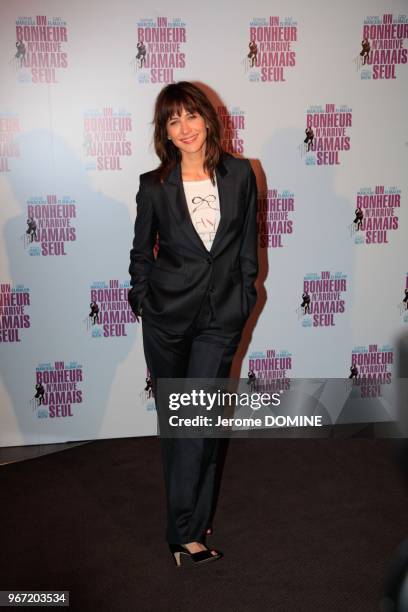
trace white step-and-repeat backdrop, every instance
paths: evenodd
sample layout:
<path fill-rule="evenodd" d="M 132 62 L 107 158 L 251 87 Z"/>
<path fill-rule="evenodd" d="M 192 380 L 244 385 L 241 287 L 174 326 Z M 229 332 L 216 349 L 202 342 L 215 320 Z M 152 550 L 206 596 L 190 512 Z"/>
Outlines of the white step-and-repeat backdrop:
<path fill-rule="evenodd" d="M 251 368 L 267 390 L 282 386 L 282 379 L 305 377 L 355 378 L 362 398 L 376 395 L 395 375 L 395 339 L 408 325 L 407 229 L 408 160 L 407 91 L 408 2 L 395 0 L 330 3 L 320 0 L 206 2 L 200 4 L 179 0 L 157 6 L 146 0 L 103 3 L 97 1 L 17 0 L 1 4 L 0 193 L 0 317 L 1 379 L 0 446 L 154 434 L 156 421 L 154 402 L 147 391 L 141 329 L 127 305 L 129 251 L 131 247 L 139 174 L 158 165 L 152 145 L 152 118 L 154 99 L 165 84 L 186 79 L 200 84 L 211 97 L 224 127 L 224 149 L 252 160 L 259 184 L 260 298 L 233 371 L 244 378 Z"/>

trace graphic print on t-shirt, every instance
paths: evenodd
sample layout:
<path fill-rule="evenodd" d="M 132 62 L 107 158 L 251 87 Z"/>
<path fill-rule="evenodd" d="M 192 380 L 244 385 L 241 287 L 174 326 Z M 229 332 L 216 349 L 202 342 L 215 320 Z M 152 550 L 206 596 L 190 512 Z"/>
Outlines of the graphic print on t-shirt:
<path fill-rule="evenodd" d="M 184 181 L 184 186 L 189 210 L 192 222 L 197 232 L 207 249 L 210 250 L 217 230 L 220 218 L 220 211 L 217 187 L 212 185 L 210 178 L 203 181 Z"/>

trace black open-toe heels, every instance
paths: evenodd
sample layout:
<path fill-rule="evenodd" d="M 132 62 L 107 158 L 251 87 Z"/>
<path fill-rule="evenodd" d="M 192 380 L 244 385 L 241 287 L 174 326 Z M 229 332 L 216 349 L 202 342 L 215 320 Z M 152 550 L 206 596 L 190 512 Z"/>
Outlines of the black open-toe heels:
<path fill-rule="evenodd" d="M 213 555 L 210 549 L 206 548 L 206 550 L 200 551 L 196 553 L 190 553 L 184 546 L 180 545 L 169 545 L 169 547 L 177 567 L 181 567 L 182 563 L 188 563 L 199 564 L 219 560 L 223 555 L 220 551 L 216 551 L 217 555 Z"/>

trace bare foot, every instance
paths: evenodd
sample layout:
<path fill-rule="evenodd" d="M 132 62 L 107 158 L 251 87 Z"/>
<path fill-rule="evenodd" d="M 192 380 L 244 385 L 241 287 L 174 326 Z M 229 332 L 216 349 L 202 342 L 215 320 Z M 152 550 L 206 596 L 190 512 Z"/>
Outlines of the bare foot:
<path fill-rule="evenodd" d="M 199 542 L 190 542 L 192 543 L 183 544 L 183 547 L 189 552 L 193 554 L 199 552 L 203 551 L 208 550 L 206 546 L 203 544 Z M 216 550 L 211 550 L 212 555 L 216 555 L 218 554 Z"/>

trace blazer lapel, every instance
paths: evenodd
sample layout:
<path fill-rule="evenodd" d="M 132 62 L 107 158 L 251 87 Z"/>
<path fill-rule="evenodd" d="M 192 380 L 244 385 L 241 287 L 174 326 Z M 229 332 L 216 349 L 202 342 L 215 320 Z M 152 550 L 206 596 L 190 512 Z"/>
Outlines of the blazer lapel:
<path fill-rule="evenodd" d="M 223 161 L 223 156 L 216 168 L 217 185 L 220 205 L 220 221 L 218 227 L 210 252 L 213 255 L 216 250 L 221 243 L 222 239 L 227 228 L 228 228 L 230 215 L 230 197 L 231 191 L 229 188 L 231 184 L 231 176 L 228 172 L 227 166 Z"/>
<path fill-rule="evenodd" d="M 163 187 L 174 215 L 176 221 L 198 248 L 208 254 L 208 252 L 196 230 L 190 216 L 183 186 L 181 171 L 181 164 L 178 162 L 163 183 Z M 228 170 L 223 160 L 223 154 L 216 168 L 217 187 L 218 189 L 220 208 L 220 222 L 210 251 L 211 255 L 219 245 L 226 228 L 228 227 L 229 199 L 228 186 L 230 178 L 228 175 Z"/>

